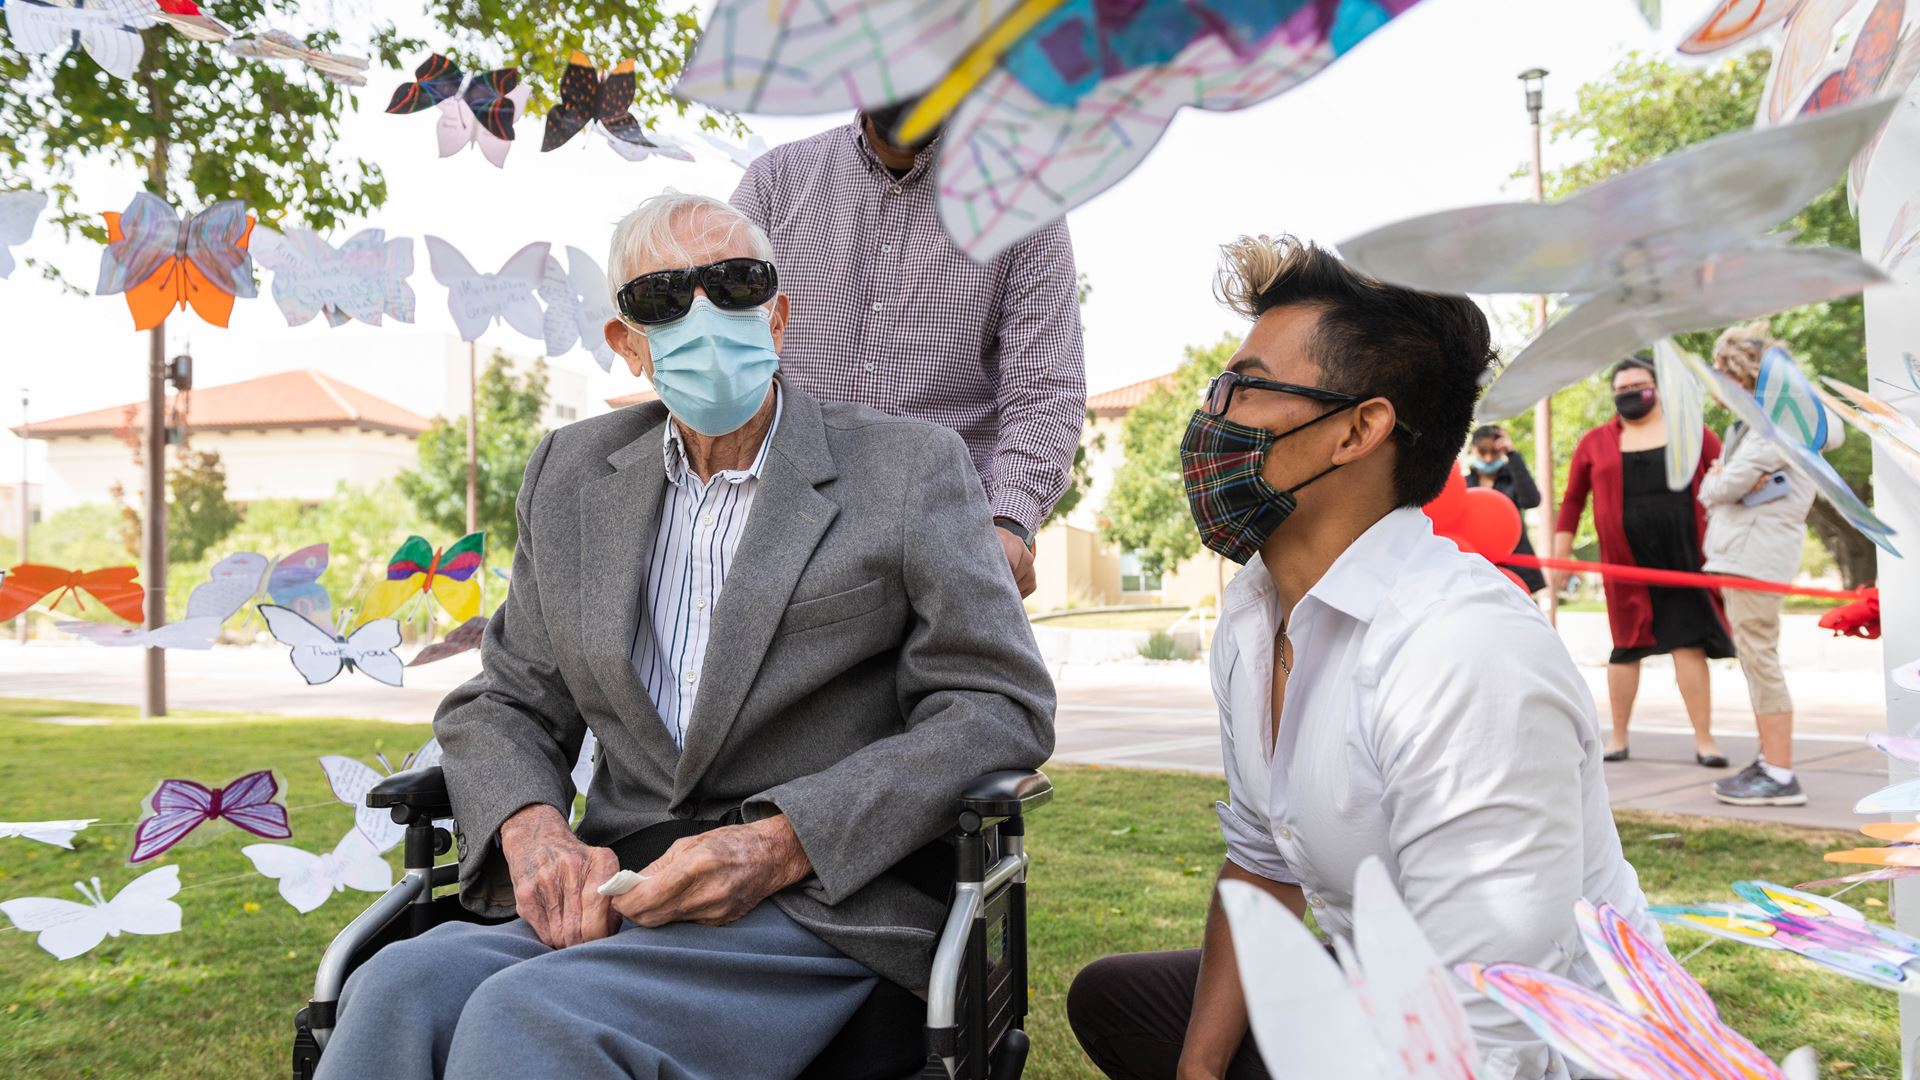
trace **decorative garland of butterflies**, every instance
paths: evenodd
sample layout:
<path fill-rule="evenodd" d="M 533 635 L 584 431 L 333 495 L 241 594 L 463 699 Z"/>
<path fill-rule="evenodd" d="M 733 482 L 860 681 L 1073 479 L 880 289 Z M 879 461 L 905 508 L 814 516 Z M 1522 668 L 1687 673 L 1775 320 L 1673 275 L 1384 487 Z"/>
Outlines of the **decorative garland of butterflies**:
<path fill-rule="evenodd" d="M 479 647 L 483 635 L 482 592 L 485 533 L 475 532 L 438 551 L 420 536 L 409 536 L 389 561 L 382 579 L 370 589 L 356 620 L 340 631 L 334 626 L 332 597 L 319 580 L 329 564 L 329 546 L 323 543 L 301 548 L 276 561 L 249 551 L 220 559 L 189 595 L 184 618 L 153 629 L 70 620 L 56 623 L 57 628 L 103 646 L 210 650 L 226 625 L 249 606 L 257 609 L 271 635 L 288 647 L 292 666 L 309 685 L 326 684 L 344 671 L 357 671 L 389 686 L 402 686 L 404 667 L 426 665 Z M 137 569 L 130 566 L 81 571 L 38 564 L 22 564 L 0 574 L 0 622 L 17 616 L 44 601 L 51 610 L 70 596 L 83 612 L 85 594 L 124 620 L 137 623 L 143 618 L 144 590 L 136 583 Z M 431 613 L 437 607 L 457 624 L 441 641 L 427 645 L 404 665 L 393 651 L 401 644 L 400 621 L 419 612 Z"/>
<path fill-rule="evenodd" d="M 229 826 L 269 842 L 292 839 L 291 812 L 343 804 L 355 808 L 355 824 L 324 854 L 281 843 L 250 843 L 240 850 L 260 875 L 275 882 L 280 896 L 300 914 L 309 914 L 346 889 L 378 894 L 393 885 L 393 870 L 384 855 L 402 841 L 405 830 L 385 813 L 365 806 L 365 795 L 380 780 L 399 771 L 436 766 L 442 756 L 436 739 L 431 738 L 395 768 L 382 753 L 376 752 L 379 771 L 354 758 L 331 754 L 318 759 L 335 801 L 288 807 L 281 799 L 282 783 L 271 770 L 255 770 L 217 788 L 189 779 L 162 779 L 142 803 L 142 814 L 136 822 L 103 824 L 96 818 L 0 823 L 0 840 L 25 839 L 74 851 L 73 836 L 89 828 L 133 827 L 133 843 L 126 863 L 135 867 L 161 857 L 192 836 L 211 837 Z M 16 929 L 38 935 L 36 944 L 60 961 L 89 952 L 111 936 L 172 934 L 182 930 L 182 910 L 174 898 L 181 892 L 224 882 L 225 878 L 182 888 L 179 865 L 171 864 L 147 871 L 108 896 L 99 876 L 75 885 L 86 903 L 47 897 L 21 897 L 0 901 L 0 910 Z M 576 792 L 588 794 L 596 745 L 589 732 L 570 778 Z"/>

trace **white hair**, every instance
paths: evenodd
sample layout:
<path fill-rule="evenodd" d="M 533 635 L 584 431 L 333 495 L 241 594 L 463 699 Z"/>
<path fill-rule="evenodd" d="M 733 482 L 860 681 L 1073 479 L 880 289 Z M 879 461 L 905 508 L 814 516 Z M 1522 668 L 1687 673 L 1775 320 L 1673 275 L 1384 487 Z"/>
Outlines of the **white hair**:
<path fill-rule="evenodd" d="M 773 249 L 767 234 L 733 205 L 715 198 L 669 189 L 644 201 L 617 224 L 611 241 L 608 259 L 608 282 L 611 300 L 621 286 L 639 274 L 651 270 L 694 266 L 696 261 L 689 249 L 711 252 L 739 248 L 742 235 L 750 256 L 773 262 Z"/>

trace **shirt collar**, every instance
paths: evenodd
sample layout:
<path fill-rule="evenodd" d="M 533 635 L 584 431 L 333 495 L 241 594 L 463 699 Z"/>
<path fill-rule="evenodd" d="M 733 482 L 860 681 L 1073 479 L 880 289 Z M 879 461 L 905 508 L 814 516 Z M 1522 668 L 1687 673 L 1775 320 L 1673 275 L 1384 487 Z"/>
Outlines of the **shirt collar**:
<path fill-rule="evenodd" d="M 676 486 L 684 486 L 690 481 L 697 481 L 697 476 L 692 472 L 678 425 L 669 416 L 663 439 L 663 461 L 666 479 Z M 714 477 L 734 485 L 760 477 L 783 412 L 783 394 L 777 378 L 774 384 L 776 410 L 758 452 L 749 467 L 743 470 L 720 470 Z"/>
<path fill-rule="evenodd" d="M 1385 515 L 1348 546 L 1296 607 L 1317 604 L 1338 610 L 1359 621 L 1370 624 L 1417 542 L 1432 535 L 1430 519 L 1419 508 L 1400 507 Z M 1250 604 L 1271 602 L 1277 590 L 1257 555 L 1229 583 L 1226 590 L 1228 614 Z"/>
<path fill-rule="evenodd" d="M 906 175 L 896 180 L 875 152 L 866 134 L 864 117 L 858 113 L 849 127 L 854 142 L 870 172 L 883 177 L 892 185 L 905 186 L 916 183 L 930 171 L 940 143 L 938 136 L 926 146 L 916 152 L 913 166 Z"/>

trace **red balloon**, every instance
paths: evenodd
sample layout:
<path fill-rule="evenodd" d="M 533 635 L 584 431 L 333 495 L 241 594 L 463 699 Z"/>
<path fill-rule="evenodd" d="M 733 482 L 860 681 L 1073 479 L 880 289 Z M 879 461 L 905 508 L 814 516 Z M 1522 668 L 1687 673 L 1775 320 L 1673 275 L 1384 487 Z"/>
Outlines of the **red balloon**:
<path fill-rule="evenodd" d="M 1521 516 L 1514 503 L 1504 495 L 1490 488 L 1478 488 L 1465 491 L 1466 510 L 1453 529 L 1465 543 L 1490 559 L 1495 560 L 1512 553 L 1522 534 Z"/>
<path fill-rule="evenodd" d="M 1457 531 L 1467 507 L 1466 497 L 1468 490 L 1464 477 L 1458 469 L 1453 469 L 1442 492 L 1422 508 L 1432 521 L 1435 533 L 1446 536 Z"/>
<path fill-rule="evenodd" d="M 1498 567 L 1502 573 L 1525 593 L 1531 595 L 1531 591 L 1524 580 L 1517 575 L 1513 570 L 1503 567 Z"/>

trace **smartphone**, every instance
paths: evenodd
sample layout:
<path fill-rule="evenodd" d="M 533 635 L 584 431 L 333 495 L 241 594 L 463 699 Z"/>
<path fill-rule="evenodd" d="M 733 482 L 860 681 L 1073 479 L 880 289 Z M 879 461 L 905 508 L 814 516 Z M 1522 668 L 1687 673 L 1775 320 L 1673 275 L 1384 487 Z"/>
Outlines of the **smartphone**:
<path fill-rule="evenodd" d="M 1785 496 L 1789 491 L 1790 478 L 1788 471 L 1782 470 L 1770 474 L 1766 479 L 1766 485 L 1758 490 L 1750 493 L 1741 499 L 1742 504 L 1749 507 L 1754 507 Z"/>

